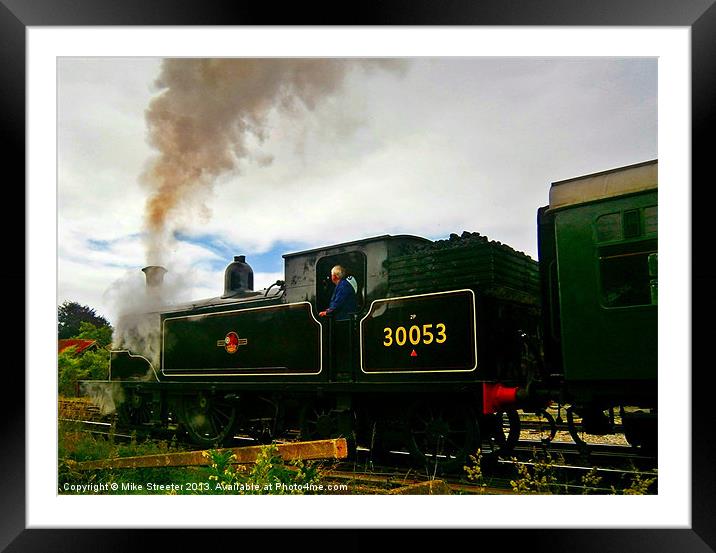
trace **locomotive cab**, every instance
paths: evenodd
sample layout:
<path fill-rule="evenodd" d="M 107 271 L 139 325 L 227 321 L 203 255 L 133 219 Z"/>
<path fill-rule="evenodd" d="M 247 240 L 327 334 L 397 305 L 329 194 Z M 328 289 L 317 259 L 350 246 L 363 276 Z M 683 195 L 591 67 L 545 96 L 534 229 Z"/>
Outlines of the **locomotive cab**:
<path fill-rule="evenodd" d="M 286 302 L 309 301 L 313 306 L 316 314 L 328 307 L 334 286 L 330 279 L 331 268 L 336 265 L 340 265 L 347 269 L 348 273 L 356 278 L 358 285 L 357 300 L 358 304 L 357 317 L 362 314 L 371 301 L 385 294 L 388 287 L 388 272 L 386 266 L 388 259 L 431 241 L 417 236 L 402 235 L 396 236 L 384 235 L 375 237 L 292 253 L 284 255 L 286 282 Z"/>
<path fill-rule="evenodd" d="M 360 356 L 358 338 L 358 321 L 362 318 L 371 302 L 384 294 L 387 289 L 388 274 L 385 265 L 388 259 L 411 248 L 430 241 L 416 236 L 396 236 L 384 235 L 371 238 L 308 250 L 284 255 L 286 280 L 286 302 L 310 302 L 315 315 L 328 308 L 335 287 L 330 277 L 332 268 L 337 265 L 343 266 L 349 276 L 353 276 L 357 282 L 356 302 L 358 307 L 348 320 L 336 320 L 331 317 L 320 318 L 324 340 L 325 377 L 332 382 L 351 382 L 356 380 L 358 360 Z"/>
<path fill-rule="evenodd" d="M 316 308 L 319 312 L 327 309 L 335 287 L 330 277 L 331 269 L 337 265 L 343 266 L 348 275 L 354 277 L 357 283 L 356 300 L 357 308 L 353 315 L 359 314 L 362 310 L 365 303 L 365 289 L 367 260 L 364 252 L 356 251 L 325 256 L 319 259 L 316 264 L 316 280 L 317 284 L 316 299 Z"/>

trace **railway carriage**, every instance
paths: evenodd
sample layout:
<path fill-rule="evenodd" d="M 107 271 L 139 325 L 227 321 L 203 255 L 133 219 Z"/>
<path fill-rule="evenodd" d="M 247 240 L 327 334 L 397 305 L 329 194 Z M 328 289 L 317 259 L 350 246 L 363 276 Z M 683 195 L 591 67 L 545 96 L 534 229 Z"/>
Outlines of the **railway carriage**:
<path fill-rule="evenodd" d="M 634 444 L 656 446 L 657 372 L 658 251 L 657 246 L 658 162 L 651 161 L 617 169 L 553 183 L 548 206 L 541 208 L 538 215 L 540 268 L 543 291 L 543 324 L 547 371 L 560 377 L 551 396 L 571 406 L 567 413 L 573 437 L 580 444 L 580 431 L 603 435 L 614 431 L 614 410 L 621 415 L 627 439 Z"/>

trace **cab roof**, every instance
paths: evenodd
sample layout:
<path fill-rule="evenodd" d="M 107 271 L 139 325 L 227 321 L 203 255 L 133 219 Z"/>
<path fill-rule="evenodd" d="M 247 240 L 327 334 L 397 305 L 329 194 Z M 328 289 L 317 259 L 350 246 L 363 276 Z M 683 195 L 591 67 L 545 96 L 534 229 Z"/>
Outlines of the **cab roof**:
<path fill-rule="evenodd" d="M 386 235 L 388 234 L 374 237 L 366 238 L 338 244 L 332 244 L 307 250 L 285 254 L 282 257 L 286 259 L 289 258 L 323 251 L 328 249 L 339 248 L 382 241 L 395 241 L 399 240 L 416 241 L 428 243 L 432 241 L 428 239 L 413 235 Z"/>

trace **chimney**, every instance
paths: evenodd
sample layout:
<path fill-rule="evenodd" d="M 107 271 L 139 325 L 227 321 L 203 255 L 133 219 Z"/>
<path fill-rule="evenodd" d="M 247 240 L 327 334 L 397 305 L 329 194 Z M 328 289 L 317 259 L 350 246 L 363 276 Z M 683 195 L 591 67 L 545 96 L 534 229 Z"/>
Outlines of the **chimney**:
<path fill-rule="evenodd" d="M 147 266 L 142 269 L 146 276 L 146 282 L 147 288 L 155 288 L 161 286 L 163 281 L 164 275 L 167 271 L 164 267 L 160 266 Z"/>
<path fill-rule="evenodd" d="M 225 271 L 225 285 L 223 298 L 233 297 L 244 294 L 253 290 L 253 270 L 245 261 L 245 255 L 234 256 L 234 261 L 228 265 Z"/>

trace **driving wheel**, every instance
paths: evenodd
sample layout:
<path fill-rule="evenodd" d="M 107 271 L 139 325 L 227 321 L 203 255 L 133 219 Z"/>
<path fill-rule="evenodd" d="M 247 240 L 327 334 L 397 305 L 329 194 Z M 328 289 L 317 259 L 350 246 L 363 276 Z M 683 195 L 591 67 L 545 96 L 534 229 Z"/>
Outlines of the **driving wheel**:
<path fill-rule="evenodd" d="M 212 447 L 225 444 L 233 438 L 233 431 L 236 420 L 236 407 L 232 402 L 202 393 L 184 397 L 182 403 L 182 421 L 191 440 L 198 445 Z"/>

